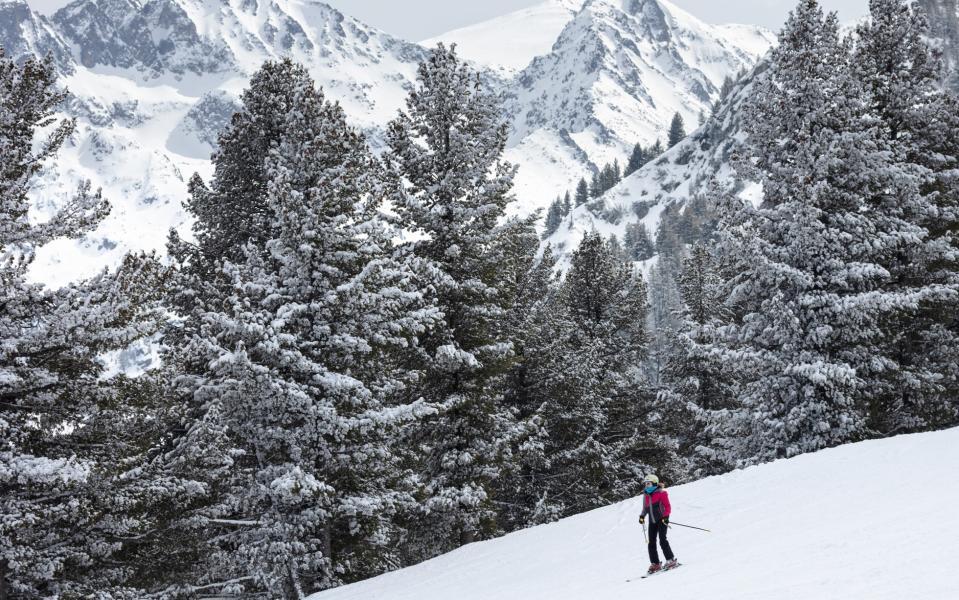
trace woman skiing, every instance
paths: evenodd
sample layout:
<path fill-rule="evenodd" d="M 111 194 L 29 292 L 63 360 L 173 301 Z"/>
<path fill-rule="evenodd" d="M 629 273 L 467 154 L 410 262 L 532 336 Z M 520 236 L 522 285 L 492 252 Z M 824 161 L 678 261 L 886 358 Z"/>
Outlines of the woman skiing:
<path fill-rule="evenodd" d="M 644 525 L 646 515 L 650 517 L 648 548 L 651 565 L 647 574 L 652 574 L 662 570 L 674 569 L 678 564 L 667 540 L 667 532 L 671 508 L 667 492 L 660 484 L 657 476 L 653 474 L 648 474 L 643 483 L 643 509 L 639 519 L 640 523 Z M 657 535 L 667 562 L 661 565 L 657 550 Z"/>

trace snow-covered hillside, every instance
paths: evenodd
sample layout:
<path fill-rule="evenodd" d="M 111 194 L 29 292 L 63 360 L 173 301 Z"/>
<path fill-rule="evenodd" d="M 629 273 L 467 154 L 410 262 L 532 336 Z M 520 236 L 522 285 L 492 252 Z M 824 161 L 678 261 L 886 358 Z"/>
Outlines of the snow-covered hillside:
<path fill-rule="evenodd" d="M 450 31 L 422 42 L 424 46 L 431 47 L 440 42 L 455 44 L 463 57 L 507 76 L 512 76 L 525 67 L 536 57 L 548 53 L 564 28 L 583 5 L 585 0 L 548 0 L 539 4 L 479 23 Z"/>
<path fill-rule="evenodd" d="M 665 0 L 589 0 L 567 25 L 548 54 L 537 58 L 518 75 L 507 106 L 514 123 L 508 158 L 522 166 L 517 179 L 517 194 L 525 200 L 522 209 L 543 208 L 556 196 L 558 190 L 572 189 L 580 178 L 614 159 L 624 164 L 635 142 L 648 145 L 665 138 L 672 116 L 678 112 L 692 129 L 718 99 L 723 80 L 752 67 L 774 42 L 772 33 L 752 26 L 710 26 Z"/>
<path fill-rule="evenodd" d="M 34 13 L 23 0 L 0 0 L 0 44 L 16 55 L 53 53 L 63 76 L 60 82 L 73 93 L 66 111 L 78 120 L 78 131 L 34 192 L 37 219 L 53 212 L 78 180 L 90 179 L 112 203 L 114 209 L 106 222 L 84 241 L 52 243 L 41 252 L 31 274 L 37 279 L 55 284 L 91 274 L 119 259 L 128 250 L 162 249 L 170 227 L 187 228 L 181 203 L 186 193 L 186 182 L 193 172 L 210 174 L 209 158 L 217 131 L 227 122 L 251 73 L 267 59 L 289 56 L 305 64 L 328 95 L 342 104 L 354 122 L 375 136 L 403 104 L 417 65 L 427 54 L 422 47 L 391 37 L 314 0 L 77 0 L 47 18 Z"/>
<path fill-rule="evenodd" d="M 762 189 L 753 182 L 739 180 L 730 161 L 746 139 L 743 129 L 741 107 L 750 94 L 756 80 L 764 76 L 767 65 L 762 60 L 755 67 L 737 81 L 728 95 L 720 101 L 714 113 L 706 123 L 660 157 L 637 171 L 601 197 L 575 209 L 568 215 L 555 233 L 545 241 L 553 247 L 558 259 L 558 268 L 564 269 L 568 266 L 569 254 L 587 232 L 595 230 L 607 236 L 615 235 L 622 241 L 629 224 L 642 222 L 650 233 L 655 233 L 664 209 L 671 205 L 680 205 L 697 196 L 705 197 L 715 191 L 708 186 L 715 182 L 720 193 L 733 192 L 747 199 L 759 201 Z M 921 0 L 920 4 L 927 12 L 934 35 L 940 42 L 944 53 L 945 83 L 959 89 L 959 0 Z M 846 25 L 842 30 L 849 35 L 862 20 Z M 756 49 L 766 47 L 764 38 L 757 42 Z M 724 28 L 744 31 L 738 26 L 729 25 Z"/>
<path fill-rule="evenodd" d="M 941 600 L 957 597 L 956 570 L 959 566 L 959 511 L 959 483 L 954 476 L 959 457 L 959 429 L 854 444 L 714 477 L 670 489 L 674 521 L 711 528 L 711 534 L 672 526 L 669 540 L 684 567 L 646 580 L 626 582 L 644 572 L 649 562 L 637 518 L 641 504 L 633 500 L 486 542 L 470 545 L 425 563 L 367 581 L 312 596 L 312 600 L 619 600 L 634 598 L 662 598 L 672 600 Z"/>
<path fill-rule="evenodd" d="M 558 266 L 562 271 L 567 267 L 571 252 L 587 232 L 597 231 L 608 237 L 614 235 L 622 241 L 630 224 L 641 222 L 652 235 L 657 231 L 662 213 L 669 205 L 682 205 L 692 198 L 712 193 L 711 185 L 716 184 L 716 191 L 737 193 L 748 199 L 758 200 L 761 190 L 758 185 L 739 180 L 731 162 L 735 154 L 745 141 L 742 123 L 742 105 L 749 96 L 757 79 L 763 77 L 767 67 L 767 62 L 760 62 L 754 69 L 734 84 L 727 96 L 720 101 L 714 113 L 703 126 L 691 133 L 687 138 L 622 181 L 602 196 L 573 209 L 556 231 L 543 243 L 551 245 L 558 259 Z"/>
<path fill-rule="evenodd" d="M 88 179 L 112 202 L 113 212 L 98 230 L 82 241 L 62 241 L 43 248 L 31 272 L 35 279 L 56 284 L 91 274 L 118 261 L 127 250 L 162 250 L 169 228 L 189 229 L 181 205 L 191 173 L 210 174 L 209 156 L 218 131 L 228 121 L 251 73 L 266 59 L 290 56 L 306 65 L 328 95 L 342 103 L 350 118 L 380 144 L 382 128 L 402 105 L 426 49 L 373 29 L 315 0 L 76 0 L 48 18 L 33 12 L 23 0 L 0 0 L 0 44 L 15 56 L 52 53 L 72 96 L 65 112 L 78 120 L 77 133 L 33 192 L 37 220 L 53 212 L 79 180 Z M 520 166 L 512 214 L 530 214 L 606 161 L 625 158 L 631 144 L 661 137 L 673 112 L 681 111 L 689 123 L 716 98 L 722 79 L 753 63 L 769 44 L 769 34 L 749 26 L 707 26 L 663 0 L 586 0 L 550 0 L 539 6 L 440 37 L 461 43 L 467 57 L 492 66 L 487 79 L 507 91 L 508 118 L 516 120 L 506 159 Z M 502 74 L 526 66 L 512 81 Z M 505 55 L 518 62 L 503 66 Z"/>

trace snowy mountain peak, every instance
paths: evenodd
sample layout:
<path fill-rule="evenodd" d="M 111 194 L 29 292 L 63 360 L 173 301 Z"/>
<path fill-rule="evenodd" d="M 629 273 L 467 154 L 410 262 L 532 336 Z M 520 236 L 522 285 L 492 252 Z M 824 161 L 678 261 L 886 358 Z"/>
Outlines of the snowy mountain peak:
<path fill-rule="evenodd" d="M 772 33 L 757 27 L 708 25 L 664 0 L 589 0 L 564 28 L 550 52 L 536 59 L 519 74 L 509 105 L 514 122 L 511 143 L 519 155 L 548 153 L 540 166 L 552 172 L 543 179 L 561 183 L 566 190 L 574 187 L 577 180 L 603 165 L 617 160 L 623 163 L 635 142 L 647 145 L 664 138 L 674 114 L 679 113 L 691 130 L 717 99 L 723 80 L 751 67 L 775 41 Z M 517 181 L 521 190 L 535 188 L 535 184 L 522 170 Z M 554 189 L 537 199 L 543 204 L 556 195 Z"/>
<path fill-rule="evenodd" d="M 266 59 L 289 56 L 306 63 L 356 60 L 379 63 L 385 53 L 396 50 L 401 60 L 415 60 L 417 48 L 366 26 L 325 4 L 308 0 L 222 0 L 218 2 L 194 0 L 77 0 L 55 13 L 53 20 L 78 51 L 80 63 L 89 68 L 105 66 L 144 72 L 150 76 L 166 73 L 177 75 L 238 71 L 251 73 Z"/>
<path fill-rule="evenodd" d="M 174 0 L 150 0 L 142 3 L 135 0 L 77 0 L 54 13 L 53 21 L 77 50 L 79 62 L 89 68 L 104 66 L 148 72 L 154 74 L 169 72 L 180 75 L 189 72 L 197 74 L 226 70 L 232 66 L 230 54 L 222 42 L 201 37 L 194 22 L 187 11 Z"/>
<path fill-rule="evenodd" d="M 47 18 L 33 11 L 24 0 L 0 0 L 0 45 L 7 55 L 19 60 L 29 56 L 39 56 L 52 55 L 61 72 L 69 72 L 73 69 L 71 53 L 67 44 Z"/>
<path fill-rule="evenodd" d="M 59 166 L 36 189 L 38 213 L 49 213 L 77 179 L 90 179 L 115 205 L 110 217 L 89 240 L 48 247 L 36 263 L 37 278 L 56 283 L 95 271 L 130 250 L 162 248 L 169 227 L 186 228 L 181 204 L 190 173 L 209 174 L 209 156 L 216 136 L 236 108 L 237 97 L 264 60 L 289 57 L 305 65 L 328 96 L 341 103 L 353 123 L 366 130 L 373 145 L 381 145 L 383 127 L 403 104 L 427 49 L 392 37 L 315 0 L 76 0 L 45 20 L 20 1 L 0 4 L 10 17 L 0 20 L 0 44 L 19 53 L 54 53 L 66 77 L 61 82 L 73 92 L 66 112 L 78 119 L 78 131 Z M 662 136 L 673 114 L 679 110 L 689 122 L 714 99 L 722 79 L 749 65 L 770 45 L 765 33 L 751 27 L 727 28 L 707 26 L 663 0 L 550 0 L 472 28 L 479 48 L 496 48 L 511 56 L 515 66 L 494 69 L 504 80 L 509 77 L 507 110 L 514 127 L 507 159 L 520 166 L 512 214 L 530 214 L 606 162 L 625 160 L 632 145 Z M 457 35 L 434 41 L 461 42 Z M 463 43 L 463 56 L 474 58 Z"/>
<path fill-rule="evenodd" d="M 0 3 L 0 44 L 16 55 L 53 53 L 58 58 L 63 84 L 72 92 L 64 111 L 77 119 L 78 127 L 56 168 L 50 170 L 34 189 L 38 219 L 53 212 L 78 180 L 90 180 L 114 205 L 110 216 L 87 240 L 66 241 L 46 247 L 34 266 L 34 277 L 55 284 L 90 274 L 119 259 L 129 250 L 162 249 L 170 227 L 187 229 L 181 202 L 186 197 L 186 181 L 194 171 L 209 176 L 209 157 L 218 134 L 237 107 L 237 99 L 251 75 L 265 60 L 289 57 L 305 65 L 330 99 L 340 102 L 354 124 L 366 130 L 376 145 L 383 126 L 401 107 L 426 51 L 368 26 L 320 2 L 308 0 L 76 0 L 47 19 L 31 11 L 23 1 Z"/>
<path fill-rule="evenodd" d="M 620 4 L 619 9 L 625 13 L 639 18 L 645 29 L 643 33 L 644 37 L 658 41 L 668 41 L 670 34 L 670 23 L 669 14 L 657 0 L 592 0 L 589 5 L 610 4 Z"/>

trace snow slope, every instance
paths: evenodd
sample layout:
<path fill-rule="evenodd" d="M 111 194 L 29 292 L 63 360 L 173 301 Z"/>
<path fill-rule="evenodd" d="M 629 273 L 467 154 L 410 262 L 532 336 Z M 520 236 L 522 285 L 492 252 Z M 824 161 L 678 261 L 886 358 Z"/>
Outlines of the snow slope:
<path fill-rule="evenodd" d="M 554 234 L 543 241 L 552 247 L 557 258 L 557 269 L 566 270 L 572 252 L 586 233 L 596 230 L 606 237 L 614 236 L 623 241 L 629 224 L 641 222 L 652 235 L 656 233 L 663 211 L 670 205 L 683 206 L 692 198 L 709 195 L 712 183 L 723 193 L 736 193 L 746 199 L 758 201 L 762 192 L 759 185 L 739 179 L 730 162 L 746 141 L 743 125 L 742 107 L 758 79 L 764 77 L 768 67 L 767 61 L 761 61 L 754 69 L 735 83 L 726 97 L 722 99 L 707 122 L 674 147 L 621 181 L 604 195 L 572 210 Z"/>
<path fill-rule="evenodd" d="M 585 0 L 548 0 L 539 4 L 469 26 L 452 30 L 441 35 L 421 42 L 423 46 L 432 47 L 438 43 L 455 44 L 463 57 L 507 76 L 512 76 L 525 67 L 536 57 L 548 53 L 562 30 L 582 6 Z"/>
<path fill-rule="evenodd" d="M 959 597 L 956 575 L 959 564 L 959 482 L 955 475 L 959 457 L 959 428 L 849 445 L 718 476 L 670 489 L 674 521 L 711 528 L 711 533 L 671 527 L 670 541 L 684 567 L 647 580 L 625 582 L 645 571 L 648 561 L 638 522 L 639 500 L 632 500 L 494 540 L 470 545 L 422 564 L 356 584 L 311 596 L 311 600 L 620 600 L 642 598 L 684 600 L 947 600 Z"/>

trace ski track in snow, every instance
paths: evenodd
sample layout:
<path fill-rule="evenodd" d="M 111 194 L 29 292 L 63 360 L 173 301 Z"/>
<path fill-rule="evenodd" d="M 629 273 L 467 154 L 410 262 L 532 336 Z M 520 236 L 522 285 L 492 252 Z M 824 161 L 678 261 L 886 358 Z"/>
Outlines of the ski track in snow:
<path fill-rule="evenodd" d="M 640 576 L 648 566 L 642 531 L 637 521 L 641 503 L 635 499 L 546 525 L 521 531 L 499 539 L 473 544 L 419 565 L 309 597 L 313 600 L 622 600 L 649 597 L 688 600 L 947 600 L 959 597 L 959 541 L 959 482 L 954 473 L 959 460 L 959 428 L 945 431 L 904 436 L 849 445 L 742 470 L 669 489 L 674 521 L 710 528 L 711 534 L 672 526 L 669 539 L 683 568 L 646 580 L 625 581 Z"/>

